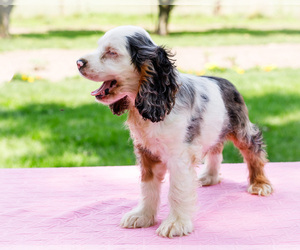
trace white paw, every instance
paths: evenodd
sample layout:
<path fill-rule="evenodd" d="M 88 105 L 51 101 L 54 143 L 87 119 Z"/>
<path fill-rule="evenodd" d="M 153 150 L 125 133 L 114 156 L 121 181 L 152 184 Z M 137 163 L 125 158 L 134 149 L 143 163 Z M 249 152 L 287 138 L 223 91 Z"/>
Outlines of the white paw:
<path fill-rule="evenodd" d="M 273 189 L 271 185 L 269 184 L 263 183 L 265 184 L 259 184 L 255 183 L 257 184 L 251 184 L 248 189 L 248 192 L 251 194 L 253 194 L 261 196 L 266 196 L 270 195 L 273 191 Z"/>
<path fill-rule="evenodd" d="M 175 236 L 182 236 L 190 234 L 193 230 L 193 225 L 192 221 L 187 219 L 183 219 L 177 218 L 178 219 L 172 218 L 166 218 L 168 219 L 164 220 L 160 226 L 156 231 L 156 232 L 159 236 L 172 238 Z"/>
<path fill-rule="evenodd" d="M 198 181 L 200 186 L 205 186 L 214 185 L 220 183 L 221 181 L 220 175 L 210 175 L 206 173 L 202 173 L 199 177 Z"/>
<path fill-rule="evenodd" d="M 136 228 L 149 227 L 155 224 L 155 215 L 148 213 L 145 212 L 145 211 L 137 209 L 133 209 L 133 210 L 125 214 L 122 219 L 120 225 L 125 228 Z"/>

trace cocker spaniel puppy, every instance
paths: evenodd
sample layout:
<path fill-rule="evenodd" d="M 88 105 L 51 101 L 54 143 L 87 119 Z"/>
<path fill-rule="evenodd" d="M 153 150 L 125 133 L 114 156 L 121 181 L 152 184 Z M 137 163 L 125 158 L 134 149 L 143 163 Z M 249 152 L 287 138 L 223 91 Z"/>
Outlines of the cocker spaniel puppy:
<path fill-rule="evenodd" d="M 207 76 L 196 76 L 179 73 L 176 69 L 170 52 L 163 47 L 156 45 L 146 31 L 141 28 L 130 26 L 121 26 L 108 31 L 98 42 L 98 47 L 96 51 L 84 56 L 77 61 L 77 65 L 80 72 L 84 77 L 97 82 L 103 82 L 99 88 L 91 93 L 98 102 L 108 105 L 114 114 L 121 115 L 128 110 L 128 118 L 127 123 L 134 143 L 135 153 L 141 168 L 141 195 L 139 205 L 123 217 L 120 225 L 127 228 L 151 227 L 155 222 L 160 200 L 160 194 L 161 184 L 168 169 L 170 176 L 170 184 L 169 195 L 170 213 L 157 230 L 158 235 L 168 237 L 187 235 L 193 231 L 193 214 L 196 208 L 197 192 L 197 185 L 213 185 L 220 182 L 219 172 L 222 159 L 222 153 L 224 142 L 229 138 L 240 151 L 248 167 L 249 173 L 249 193 L 267 196 L 272 193 L 272 187 L 264 172 L 264 166 L 267 161 L 261 131 L 248 119 L 248 112 L 242 96 L 230 82 L 222 78 Z M 202 173 L 197 179 L 195 168 L 205 158 L 205 162 Z"/>

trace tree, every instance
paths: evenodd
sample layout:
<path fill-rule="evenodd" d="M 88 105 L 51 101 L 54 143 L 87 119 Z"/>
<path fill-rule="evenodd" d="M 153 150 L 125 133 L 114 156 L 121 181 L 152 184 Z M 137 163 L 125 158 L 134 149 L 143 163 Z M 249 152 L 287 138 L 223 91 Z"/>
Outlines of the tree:
<path fill-rule="evenodd" d="M 13 7 L 13 0 L 0 0 L 0 37 L 5 37 L 9 36 L 9 20 L 11 11 Z"/>
<path fill-rule="evenodd" d="M 158 24 L 156 32 L 160 35 L 167 35 L 168 33 L 168 24 L 171 10 L 175 7 L 174 6 L 173 4 L 175 0 L 159 0 L 159 17 Z"/>

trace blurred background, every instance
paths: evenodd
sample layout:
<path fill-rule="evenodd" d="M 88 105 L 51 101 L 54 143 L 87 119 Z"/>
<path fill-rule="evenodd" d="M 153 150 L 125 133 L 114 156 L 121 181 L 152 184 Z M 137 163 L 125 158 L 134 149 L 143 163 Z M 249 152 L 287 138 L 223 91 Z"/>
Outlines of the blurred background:
<path fill-rule="evenodd" d="M 79 76 L 76 65 L 76 60 L 83 55 L 97 48 L 97 41 L 108 29 L 121 25 L 135 25 L 143 27 L 149 32 L 156 43 L 170 48 L 175 54 L 177 68 L 182 72 L 198 75 L 212 75 L 226 78 L 233 82 L 244 97 L 250 114 L 250 119 L 260 127 L 264 135 L 270 162 L 300 161 L 300 2 L 296 0 L 255 0 L 249 1 L 231 0 L 133 0 L 124 2 L 120 0 L 101 1 L 91 0 L 57 0 L 47 1 L 29 0 L 0 0 L 0 168 L 42 167 L 110 166 L 135 164 L 132 142 L 124 125 L 126 115 L 119 117 L 113 116 L 108 108 L 95 102 L 90 92 L 100 86 Z M 224 150 L 224 162 L 242 162 L 242 158 L 232 144 L 228 143 Z"/>

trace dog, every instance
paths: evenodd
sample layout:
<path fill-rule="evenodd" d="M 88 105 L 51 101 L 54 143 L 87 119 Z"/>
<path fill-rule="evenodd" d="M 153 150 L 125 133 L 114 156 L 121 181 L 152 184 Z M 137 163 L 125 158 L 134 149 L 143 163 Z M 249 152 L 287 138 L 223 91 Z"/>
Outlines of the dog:
<path fill-rule="evenodd" d="M 97 50 L 80 58 L 77 62 L 77 67 L 81 75 L 90 80 L 103 83 L 99 88 L 90 94 L 99 102 L 109 106 L 114 114 L 121 115 L 128 111 L 128 118 L 126 123 L 129 128 L 138 162 L 141 168 L 141 196 L 138 206 L 123 216 L 121 226 L 127 228 L 149 227 L 155 224 L 160 200 L 160 194 L 161 184 L 168 169 L 170 176 L 169 198 L 170 210 L 169 214 L 156 231 L 158 235 L 165 237 L 183 236 L 190 234 L 193 230 L 193 215 L 196 208 L 197 194 L 196 189 L 199 184 L 203 186 L 219 184 L 220 180 L 219 172 L 221 163 L 223 159 L 222 155 L 223 145 L 226 140 L 231 140 L 240 151 L 248 167 L 249 173 L 249 193 L 265 196 L 269 195 L 274 191 L 264 172 L 264 166 L 267 161 L 265 147 L 262 134 L 258 128 L 250 122 L 246 105 L 241 95 L 231 82 L 225 79 L 211 76 L 195 76 L 181 73 L 177 71 L 172 53 L 167 49 L 154 43 L 149 34 L 143 28 L 132 26 L 122 26 L 109 30 L 99 39 Z M 198 178 L 195 169 L 205 159 L 203 170 Z"/>

